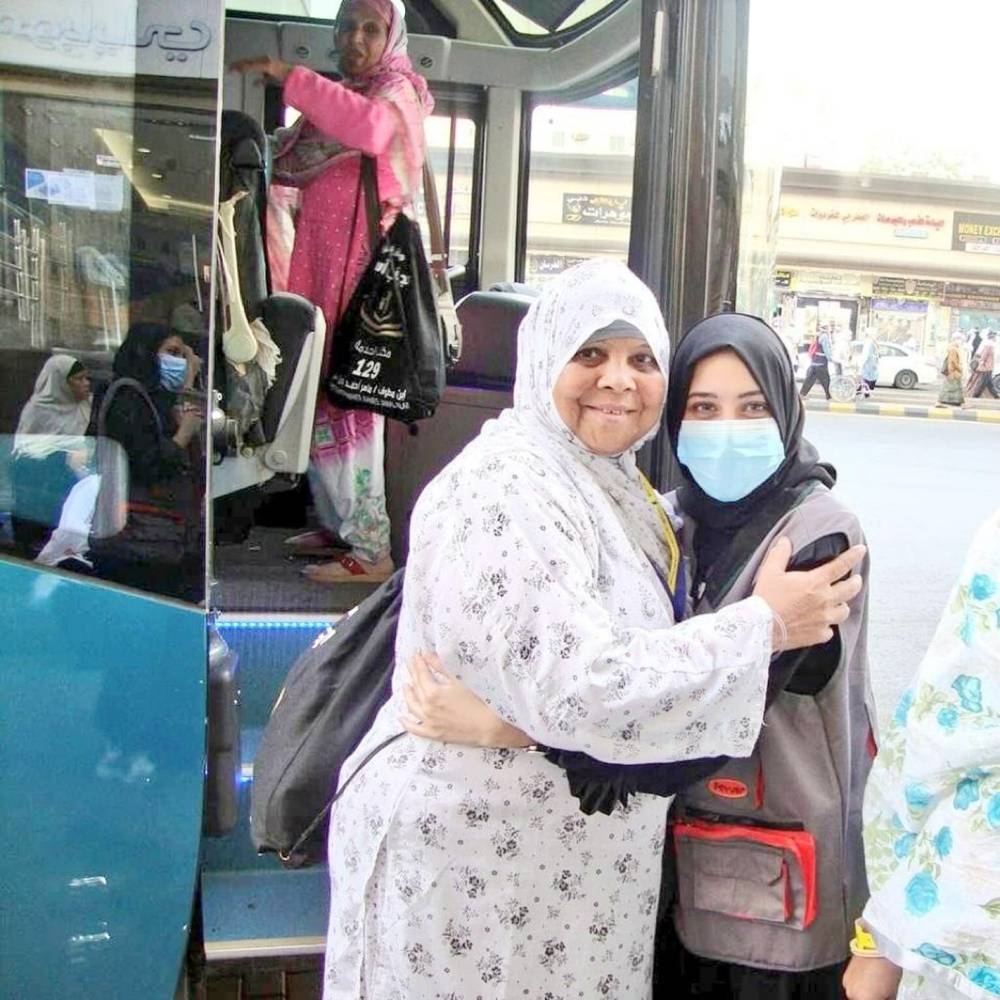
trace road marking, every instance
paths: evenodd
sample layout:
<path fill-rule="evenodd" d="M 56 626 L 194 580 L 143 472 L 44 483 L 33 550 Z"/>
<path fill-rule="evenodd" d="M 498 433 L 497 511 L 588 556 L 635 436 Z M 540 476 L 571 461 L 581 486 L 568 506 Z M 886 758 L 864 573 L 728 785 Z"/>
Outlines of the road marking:
<path fill-rule="evenodd" d="M 808 411 L 825 412 L 846 415 L 921 418 L 943 421 L 974 422 L 1000 424 L 1000 411 L 992 410 L 941 408 L 930 406 L 864 402 L 856 403 L 848 403 L 820 401 L 811 402 L 807 400 L 803 403 Z"/>

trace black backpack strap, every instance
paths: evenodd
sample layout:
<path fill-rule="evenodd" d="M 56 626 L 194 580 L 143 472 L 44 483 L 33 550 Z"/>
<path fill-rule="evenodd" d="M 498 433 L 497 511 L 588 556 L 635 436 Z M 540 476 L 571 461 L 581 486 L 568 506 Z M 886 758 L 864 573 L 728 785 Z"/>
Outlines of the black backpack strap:
<path fill-rule="evenodd" d="M 292 868 L 299 867 L 309 860 L 304 856 L 297 853 L 321 823 L 341 796 L 365 766 L 376 756 L 390 745 L 406 735 L 404 731 L 392 735 L 379 743 L 362 759 L 349 777 L 345 780 L 308 825 L 295 842 L 286 852 L 278 852 L 281 860 L 286 866 Z"/>
<path fill-rule="evenodd" d="M 112 402 L 118 391 L 122 388 L 129 388 L 135 391 L 144 399 L 152 413 L 156 422 L 159 435 L 163 435 L 163 428 L 161 416 L 145 386 L 136 379 L 129 377 L 121 377 L 112 381 L 105 391 L 100 407 L 97 420 L 97 437 L 106 437 L 106 420 Z"/>

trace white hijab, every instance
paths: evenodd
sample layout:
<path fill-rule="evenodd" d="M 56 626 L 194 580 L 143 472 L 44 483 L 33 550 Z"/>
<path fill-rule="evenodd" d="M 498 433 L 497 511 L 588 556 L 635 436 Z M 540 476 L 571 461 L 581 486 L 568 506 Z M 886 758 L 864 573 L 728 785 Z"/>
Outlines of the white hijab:
<path fill-rule="evenodd" d="M 32 395 L 23 409 L 17 426 L 14 445 L 15 456 L 43 459 L 56 451 L 67 451 L 80 448 L 91 414 L 91 400 L 78 401 L 75 397 L 67 379 L 77 360 L 72 356 L 60 354 L 47 359 L 36 380 Z"/>
<path fill-rule="evenodd" d="M 640 446 L 655 435 L 658 425 L 620 456 L 604 457 L 591 452 L 569 431 L 556 409 L 553 394 L 555 384 L 564 367 L 592 334 L 621 319 L 640 330 L 666 379 L 669 359 L 669 339 L 657 301 L 647 287 L 621 262 L 596 259 L 572 267 L 544 286 L 541 296 L 532 304 L 519 330 L 517 366 L 513 407 L 485 425 L 481 436 L 493 449 L 509 441 L 510 448 L 521 449 L 528 442 L 549 461 L 567 469 L 584 494 L 591 496 L 594 516 L 599 518 L 605 510 L 613 511 L 631 537 L 664 578 L 668 572 L 668 561 L 660 517 L 644 492 L 634 455 Z"/>

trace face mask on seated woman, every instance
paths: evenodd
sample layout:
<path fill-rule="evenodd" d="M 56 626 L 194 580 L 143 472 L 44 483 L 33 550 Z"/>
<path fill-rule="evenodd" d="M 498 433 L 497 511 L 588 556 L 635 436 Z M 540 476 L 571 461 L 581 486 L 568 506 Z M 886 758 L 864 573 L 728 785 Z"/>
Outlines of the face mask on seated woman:
<path fill-rule="evenodd" d="M 184 386 L 187 374 L 187 360 L 182 357 L 160 353 L 158 357 L 158 361 L 161 387 L 172 392 L 179 392 Z"/>

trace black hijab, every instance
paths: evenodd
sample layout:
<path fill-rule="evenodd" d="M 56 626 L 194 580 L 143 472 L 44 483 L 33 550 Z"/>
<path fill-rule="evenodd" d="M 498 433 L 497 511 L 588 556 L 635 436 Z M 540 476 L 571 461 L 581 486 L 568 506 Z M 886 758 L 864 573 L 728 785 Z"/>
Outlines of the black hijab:
<path fill-rule="evenodd" d="M 740 313 L 718 313 L 697 323 L 683 339 L 671 363 L 666 409 L 667 431 L 675 453 L 695 367 L 703 359 L 722 350 L 731 350 L 743 361 L 761 390 L 780 431 L 786 458 L 767 480 L 744 498 L 728 503 L 713 499 L 700 488 L 684 465 L 679 466 L 685 481 L 678 492 L 679 507 L 708 530 L 696 531 L 695 546 L 698 579 L 703 581 L 722 554 L 731 552 L 735 534 L 766 512 L 768 524 L 762 526 L 765 535 L 776 519 L 795 504 L 806 486 L 814 481 L 833 487 L 837 473 L 831 465 L 820 462 L 816 448 L 803 438 L 804 410 L 794 379 L 794 372 L 788 351 L 774 330 L 760 318 Z"/>
<path fill-rule="evenodd" d="M 173 335 L 173 331 L 163 323 L 139 322 L 132 325 L 113 359 L 113 370 L 116 378 L 131 378 L 141 383 L 148 392 L 164 422 L 164 428 L 172 425 L 172 408 L 176 400 L 176 395 L 161 386 L 158 353 L 160 347 L 165 340 Z"/>

